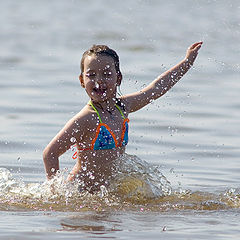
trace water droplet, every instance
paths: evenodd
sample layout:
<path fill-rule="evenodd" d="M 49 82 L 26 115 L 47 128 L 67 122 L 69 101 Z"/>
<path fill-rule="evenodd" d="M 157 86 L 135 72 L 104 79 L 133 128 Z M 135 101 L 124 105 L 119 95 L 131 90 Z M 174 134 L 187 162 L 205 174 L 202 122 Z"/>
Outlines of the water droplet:
<path fill-rule="evenodd" d="M 108 193 L 108 192 L 105 186 L 103 185 L 100 186 L 100 192 L 101 190 L 100 196 L 103 197 L 109 194 Z"/>
<path fill-rule="evenodd" d="M 95 87 L 98 89 L 99 89 L 99 85 L 96 81 L 95 83 Z"/>
<path fill-rule="evenodd" d="M 73 129 L 73 130 L 76 134 L 79 130 L 77 129 Z"/>
<path fill-rule="evenodd" d="M 88 177 L 93 180 L 95 179 L 95 176 L 91 175 Z"/>
<path fill-rule="evenodd" d="M 73 143 L 75 143 L 76 142 L 76 138 L 74 137 L 73 137 L 69 140 Z"/>

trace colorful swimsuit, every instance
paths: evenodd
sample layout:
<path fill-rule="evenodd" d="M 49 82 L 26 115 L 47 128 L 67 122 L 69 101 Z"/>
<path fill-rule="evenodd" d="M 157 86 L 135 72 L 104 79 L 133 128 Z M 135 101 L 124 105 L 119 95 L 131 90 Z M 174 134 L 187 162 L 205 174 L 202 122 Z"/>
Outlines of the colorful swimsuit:
<path fill-rule="evenodd" d="M 119 106 L 115 104 L 115 107 L 118 109 L 124 120 L 123 122 L 121 138 L 119 142 L 117 140 L 115 135 L 108 125 L 102 122 L 101 118 L 97 110 L 90 100 L 90 104 L 94 110 L 97 114 L 100 122 L 98 126 L 97 126 L 95 138 L 93 139 L 89 148 L 83 148 L 85 149 L 78 148 L 78 151 L 91 150 L 102 150 L 111 149 L 123 146 L 126 146 L 128 142 L 128 125 L 129 119 L 125 117 Z M 77 152 L 75 152 L 72 158 L 75 159 L 77 158 Z"/>

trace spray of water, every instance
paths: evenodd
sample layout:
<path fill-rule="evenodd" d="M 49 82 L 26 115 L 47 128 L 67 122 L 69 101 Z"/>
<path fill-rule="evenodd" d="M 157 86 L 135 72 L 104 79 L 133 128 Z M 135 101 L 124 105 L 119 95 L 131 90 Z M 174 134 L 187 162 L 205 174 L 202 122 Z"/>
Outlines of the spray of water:
<path fill-rule="evenodd" d="M 240 191 L 237 189 L 231 189 L 222 194 L 216 194 L 205 192 L 193 192 L 185 190 L 180 191 L 174 191 L 166 178 L 161 172 L 159 167 L 151 165 L 135 156 L 125 154 L 116 161 L 115 171 L 108 186 L 101 185 L 100 191 L 92 194 L 87 191 L 79 191 L 79 182 L 66 182 L 66 172 L 60 172 L 52 180 L 39 183 L 26 183 L 13 177 L 10 171 L 5 168 L 0 168 L 0 210 L 28 210 L 32 209 L 36 210 L 77 211 L 127 209 L 137 210 L 141 211 L 148 210 L 158 211 L 190 209 L 199 210 L 209 210 L 235 208 L 240 208 Z"/>

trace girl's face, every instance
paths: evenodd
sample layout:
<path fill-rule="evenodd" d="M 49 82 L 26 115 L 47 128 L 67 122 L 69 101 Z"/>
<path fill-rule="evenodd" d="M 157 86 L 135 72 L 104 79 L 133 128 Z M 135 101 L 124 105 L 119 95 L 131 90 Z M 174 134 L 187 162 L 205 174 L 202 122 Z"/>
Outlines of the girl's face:
<path fill-rule="evenodd" d="M 92 100 L 96 102 L 103 102 L 107 100 L 112 99 L 116 97 L 116 87 L 121 84 L 121 79 L 118 75 L 116 71 L 114 60 L 111 56 L 103 55 L 94 55 L 90 56 L 87 56 L 84 61 L 84 72 L 79 77 L 81 84 L 85 89 L 87 93 Z"/>

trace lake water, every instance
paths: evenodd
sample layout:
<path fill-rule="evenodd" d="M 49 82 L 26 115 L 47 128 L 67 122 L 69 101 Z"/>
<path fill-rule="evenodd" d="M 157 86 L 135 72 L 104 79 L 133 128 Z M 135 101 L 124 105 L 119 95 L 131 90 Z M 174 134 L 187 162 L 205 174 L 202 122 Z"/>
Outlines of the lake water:
<path fill-rule="evenodd" d="M 0 239 L 82 239 L 239 239 L 240 235 L 240 165 L 239 161 L 240 153 L 240 100 L 239 96 L 240 84 L 239 78 L 240 34 L 240 3 L 236 0 L 222 1 L 198 0 L 166 1 L 159 0 L 113 1 L 107 0 L 73 1 L 56 0 L 50 1 L 11 0 L 1 2 L 0 17 L 1 24 L 0 41 L 0 183 Z M 106 189 L 94 196 L 77 194 L 76 190 L 64 185 L 60 176 L 52 183 L 46 183 L 42 159 L 42 150 L 70 118 L 80 111 L 88 99 L 78 80 L 80 58 L 83 52 L 93 44 L 106 44 L 116 50 L 120 56 L 123 79 L 121 90 L 123 94 L 139 90 L 184 57 L 188 46 L 199 40 L 205 41 L 194 66 L 173 89 L 161 98 L 138 112 L 130 115 L 130 140 L 124 162 L 129 164 L 114 190 L 118 191 L 118 195 Z M 65 169 L 65 174 L 75 164 L 70 150 L 60 158 L 61 169 Z M 164 191 L 164 197 L 160 193 L 156 196 L 157 186 Z"/>

